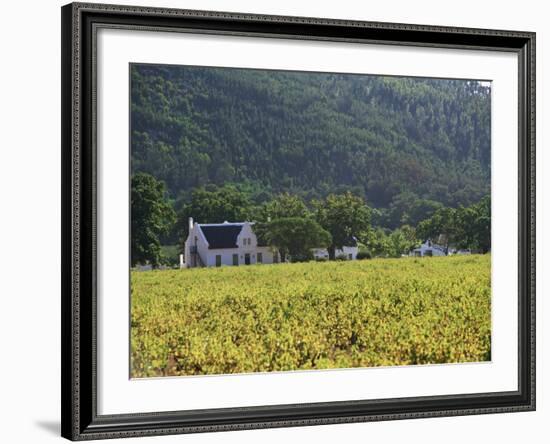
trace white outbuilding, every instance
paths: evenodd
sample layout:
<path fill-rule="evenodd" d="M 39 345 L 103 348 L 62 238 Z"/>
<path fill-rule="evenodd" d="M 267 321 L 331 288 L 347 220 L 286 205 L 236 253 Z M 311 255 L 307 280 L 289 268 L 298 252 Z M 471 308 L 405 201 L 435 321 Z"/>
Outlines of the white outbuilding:
<path fill-rule="evenodd" d="M 423 243 L 420 247 L 416 248 L 411 251 L 411 256 L 421 257 L 428 256 L 448 256 L 448 248 L 435 244 L 429 239 Z"/>

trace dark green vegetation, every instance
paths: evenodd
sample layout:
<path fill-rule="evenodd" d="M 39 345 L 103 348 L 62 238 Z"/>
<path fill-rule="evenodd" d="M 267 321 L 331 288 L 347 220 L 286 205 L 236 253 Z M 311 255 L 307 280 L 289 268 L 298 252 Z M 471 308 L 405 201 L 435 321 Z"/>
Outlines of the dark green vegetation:
<path fill-rule="evenodd" d="M 473 204 L 489 191 L 490 167 L 490 90 L 476 82 L 355 75 L 302 73 L 233 69 L 132 65 L 132 171 L 145 171 L 165 182 L 171 197 L 175 198 L 198 186 L 233 183 L 249 191 L 255 202 L 263 202 L 273 195 L 285 191 L 309 199 L 347 190 L 364 197 L 375 207 L 399 209 L 401 193 L 412 193 L 428 207 L 433 201 L 451 207 Z"/>
<path fill-rule="evenodd" d="M 478 203 L 467 208 L 461 207 L 455 209 L 451 208 L 442 208 L 438 210 L 428 219 L 420 223 L 417 229 L 417 235 L 421 238 L 434 238 L 438 234 L 444 237 L 448 244 L 452 244 L 459 248 L 472 248 L 486 254 L 491 249 L 491 205 L 490 198 L 487 196 Z"/>
<path fill-rule="evenodd" d="M 259 231 L 265 242 L 278 250 L 281 256 L 281 261 L 285 261 L 287 254 L 290 254 L 293 260 L 307 260 L 314 259 L 310 251 L 314 248 L 326 248 L 332 243 L 332 237 L 330 233 L 322 228 L 316 221 L 311 218 L 289 217 L 282 217 L 271 221 L 264 223 Z"/>
<path fill-rule="evenodd" d="M 168 232 L 174 224 L 176 215 L 172 207 L 165 199 L 165 190 L 164 183 L 157 180 L 152 176 L 144 173 L 138 173 L 132 176 L 131 187 L 131 263 L 133 267 L 138 263 L 150 262 L 154 266 L 159 265 L 162 256 L 159 235 Z"/>
<path fill-rule="evenodd" d="M 364 254 L 371 256 L 398 256 L 428 237 L 435 238 L 442 234 L 445 242 L 458 247 L 487 251 L 490 247 L 490 207 L 487 203 L 490 192 L 490 88 L 474 81 L 445 80 L 356 75 L 150 65 L 131 65 L 131 146 L 132 174 L 147 173 L 166 184 L 165 200 L 177 212 L 178 220 L 169 231 L 153 233 L 160 244 L 176 244 L 186 237 L 188 216 L 201 223 L 250 220 L 266 224 L 281 218 L 301 218 L 304 225 L 313 221 L 330 234 L 329 253 L 353 235 L 359 239 Z M 148 244 L 157 252 L 156 241 Z"/>

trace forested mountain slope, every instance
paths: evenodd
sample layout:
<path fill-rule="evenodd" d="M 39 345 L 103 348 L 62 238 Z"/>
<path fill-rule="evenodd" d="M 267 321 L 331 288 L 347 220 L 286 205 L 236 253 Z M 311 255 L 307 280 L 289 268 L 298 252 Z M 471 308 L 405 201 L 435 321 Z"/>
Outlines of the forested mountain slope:
<path fill-rule="evenodd" d="M 205 185 L 234 183 L 259 204 L 282 191 L 300 195 L 307 200 L 334 192 L 349 190 L 364 197 L 372 207 L 390 209 L 407 199 L 448 206 L 469 205 L 490 192 L 490 89 L 480 82 L 356 75 L 150 65 L 131 65 L 131 108 L 132 172 L 146 172 L 165 182 L 171 198 L 185 198 L 194 187 Z"/>

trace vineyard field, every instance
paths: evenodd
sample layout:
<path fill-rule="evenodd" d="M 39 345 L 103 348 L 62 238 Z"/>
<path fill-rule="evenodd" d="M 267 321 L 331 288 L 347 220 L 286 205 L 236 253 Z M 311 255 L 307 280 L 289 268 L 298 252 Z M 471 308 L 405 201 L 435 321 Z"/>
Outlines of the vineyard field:
<path fill-rule="evenodd" d="M 131 377 L 136 378 L 163 376 L 203 375 L 302 370 L 487 361 L 491 359 L 491 255 L 361 260 L 174 270 L 131 271 Z"/>

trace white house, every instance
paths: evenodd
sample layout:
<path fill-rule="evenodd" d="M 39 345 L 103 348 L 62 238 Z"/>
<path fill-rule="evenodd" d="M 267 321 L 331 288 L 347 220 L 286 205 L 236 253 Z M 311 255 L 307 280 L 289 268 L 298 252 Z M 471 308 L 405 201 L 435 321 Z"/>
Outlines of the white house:
<path fill-rule="evenodd" d="M 446 256 L 448 253 L 447 248 L 433 243 L 430 239 L 426 240 L 420 247 L 415 249 L 410 252 L 411 256 L 423 257 L 424 256 Z"/>
<path fill-rule="evenodd" d="M 279 262 L 279 254 L 267 246 L 258 245 L 257 238 L 252 229 L 253 222 L 227 222 L 215 224 L 204 224 L 194 223 L 192 218 L 189 218 L 189 234 L 185 243 L 185 250 L 184 254 L 185 262 L 181 265 L 186 268 L 203 267 L 218 267 L 224 265 L 231 265 L 270 264 Z"/>
<path fill-rule="evenodd" d="M 348 260 L 356 260 L 359 249 L 357 243 L 357 239 L 353 236 L 342 249 L 335 249 L 335 258 L 344 257 Z M 329 254 L 327 248 L 317 248 L 313 250 L 313 255 L 315 259 L 329 259 Z"/>

